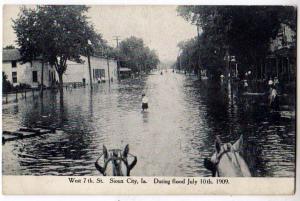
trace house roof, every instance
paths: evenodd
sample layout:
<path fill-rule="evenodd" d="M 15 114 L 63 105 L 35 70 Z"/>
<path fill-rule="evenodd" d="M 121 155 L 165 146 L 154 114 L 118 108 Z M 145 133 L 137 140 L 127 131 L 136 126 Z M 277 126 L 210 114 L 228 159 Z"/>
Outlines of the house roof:
<path fill-rule="evenodd" d="M 3 55 L 2 60 L 5 61 L 9 61 L 20 60 L 21 58 L 21 57 L 20 53 L 18 49 L 3 49 L 3 53 L 2 57 Z"/>

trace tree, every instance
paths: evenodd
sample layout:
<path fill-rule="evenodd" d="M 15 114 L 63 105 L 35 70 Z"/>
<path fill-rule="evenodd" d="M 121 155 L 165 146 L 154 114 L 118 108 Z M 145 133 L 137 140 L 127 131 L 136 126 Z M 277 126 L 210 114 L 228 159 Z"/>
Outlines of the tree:
<path fill-rule="evenodd" d="M 10 90 L 14 87 L 12 85 L 7 78 L 7 76 L 3 71 L 2 74 L 2 92 L 4 93 L 10 91 L 12 91 Z"/>
<path fill-rule="evenodd" d="M 18 19 L 13 21 L 14 24 L 13 27 L 17 36 L 17 43 L 21 49 L 19 49 L 21 56 L 22 63 L 31 62 L 36 59 L 41 59 L 42 66 L 41 73 L 41 96 L 43 93 L 43 78 L 44 70 L 45 52 L 43 47 L 46 45 L 45 35 L 41 34 L 47 24 L 47 23 L 43 22 L 42 16 L 40 12 L 36 9 L 27 9 L 26 7 L 22 7 Z"/>
<path fill-rule="evenodd" d="M 203 38 L 207 39 L 212 47 L 219 53 L 222 59 L 227 54 L 235 55 L 238 60 L 239 61 L 247 66 L 257 65 L 259 61 L 267 55 L 269 50 L 269 40 L 277 35 L 281 23 L 286 23 L 290 22 L 291 26 L 295 28 L 296 14 L 296 10 L 294 7 L 286 6 L 179 6 L 177 10 L 180 15 L 189 22 L 201 27 Z M 202 42 L 205 43 L 204 39 Z"/>
<path fill-rule="evenodd" d="M 159 62 L 159 59 L 155 51 L 144 45 L 144 43 L 142 39 L 133 36 L 124 40 L 120 43 L 120 55 L 122 62 L 123 65 L 129 68 L 134 72 L 148 72 L 152 69 L 156 68 Z"/>
<path fill-rule="evenodd" d="M 72 60 L 78 62 L 82 62 L 80 56 L 84 49 L 86 49 L 88 45 L 88 41 L 90 33 L 93 29 L 89 26 L 85 12 L 87 12 L 88 8 L 87 6 L 73 5 L 69 5 L 65 6 L 61 5 L 45 5 L 39 6 L 33 9 L 22 8 L 18 19 L 14 20 L 14 29 L 17 35 L 17 42 L 20 47 L 21 54 L 24 61 L 29 60 L 29 61 L 42 55 L 43 62 L 49 62 L 50 65 L 54 66 L 58 74 L 59 80 L 59 86 L 61 97 L 63 96 L 63 75 L 67 68 L 67 60 Z"/>

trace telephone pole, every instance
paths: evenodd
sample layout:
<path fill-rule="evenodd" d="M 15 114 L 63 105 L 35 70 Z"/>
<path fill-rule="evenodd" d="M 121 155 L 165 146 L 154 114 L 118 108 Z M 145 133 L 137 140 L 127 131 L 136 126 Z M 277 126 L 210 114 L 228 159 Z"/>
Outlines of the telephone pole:
<path fill-rule="evenodd" d="M 117 66 L 118 80 L 120 79 L 120 68 L 119 55 L 117 55 Z M 120 36 L 114 36 L 114 41 L 115 39 L 117 44 L 116 48 L 119 49 L 119 46 Z"/>
<path fill-rule="evenodd" d="M 116 40 L 117 46 L 116 46 L 118 49 L 119 45 L 120 36 L 114 36 L 114 40 Z"/>

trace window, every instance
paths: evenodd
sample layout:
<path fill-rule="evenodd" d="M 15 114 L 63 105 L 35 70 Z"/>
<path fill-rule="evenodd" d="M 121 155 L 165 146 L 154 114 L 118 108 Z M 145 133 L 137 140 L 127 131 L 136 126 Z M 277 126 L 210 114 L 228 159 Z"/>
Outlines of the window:
<path fill-rule="evenodd" d="M 12 72 L 12 79 L 13 83 L 17 83 L 17 72 Z"/>
<path fill-rule="evenodd" d="M 12 67 L 13 68 L 17 67 L 17 62 L 15 61 L 11 61 Z"/>
<path fill-rule="evenodd" d="M 94 79 L 101 78 L 99 77 L 104 78 L 105 78 L 105 69 L 93 69 L 94 71 L 93 70 L 93 75 Z"/>
<path fill-rule="evenodd" d="M 32 80 L 33 82 L 37 82 L 38 81 L 37 76 L 37 71 L 32 71 Z"/>

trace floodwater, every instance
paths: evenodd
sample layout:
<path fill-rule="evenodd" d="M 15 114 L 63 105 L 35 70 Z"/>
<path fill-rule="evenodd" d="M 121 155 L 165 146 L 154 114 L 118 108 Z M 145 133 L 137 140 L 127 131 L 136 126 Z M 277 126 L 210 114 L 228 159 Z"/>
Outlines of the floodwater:
<path fill-rule="evenodd" d="M 242 133 L 244 138 L 243 155 L 253 176 L 274 177 L 295 177 L 295 120 L 281 118 L 273 119 L 269 112 L 262 110 L 256 105 L 247 107 L 228 96 L 228 90 L 205 81 L 199 81 L 193 77 L 170 72 L 163 75 L 153 74 L 141 79 L 123 80 L 119 85 L 116 81 L 109 87 L 108 83 L 96 85 L 92 92 L 87 88 L 79 88 L 65 91 L 63 104 L 60 103 L 58 94 L 49 92 L 45 94 L 43 100 L 37 97 L 30 97 L 13 104 L 3 105 L 3 129 L 12 131 L 39 121 L 46 125 L 53 125 L 61 127 L 62 131 L 37 137 L 10 142 L 6 142 L 3 146 L 3 175 L 101 175 L 95 168 L 94 162 L 102 152 L 103 143 L 108 149 L 117 148 L 123 149 L 129 143 L 130 152 L 138 158 L 137 164 L 130 174 L 134 176 L 211 176 L 211 172 L 205 169 L 203 161 L 213 153 L 215 136 L 219 135 L 223 142 L 234 142 Z M 141 93 L 146 93 L 149 99 L 149 109 L 146 113 L 141 111 Z"/>

